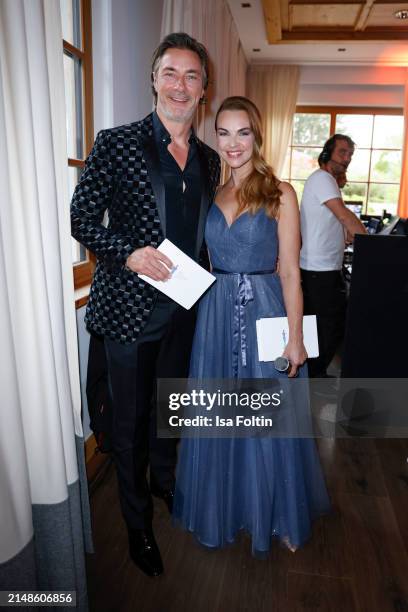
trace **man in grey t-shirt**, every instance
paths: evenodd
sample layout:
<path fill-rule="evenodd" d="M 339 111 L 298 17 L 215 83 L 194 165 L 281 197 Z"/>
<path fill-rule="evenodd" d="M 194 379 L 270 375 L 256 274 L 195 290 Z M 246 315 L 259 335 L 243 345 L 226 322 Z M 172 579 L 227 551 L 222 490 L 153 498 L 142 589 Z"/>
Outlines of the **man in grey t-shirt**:
<path fill-rule="evenodd" d="M 300 264 L 304 297 L 304 314 L 317 314 L 319 346 L 319 357 L 308 361 L 310 377 L 327 377 L 327 369 L 344 334 L 346 299 L 344 281 L 341 272 L 345 242 L 351 241 L 356 233 L 366 233 L 364 226 L 354 214 L 345 206 L 336 180 L 337 176 L 345 173 L 354 153 L 354 143 L 349 137 L 337 133 L 326 142 L 318 159 L 320 168 L 314 172 L 306 181 L 301 202 L 301 222 L 302 244 L 300 255 Z"/>

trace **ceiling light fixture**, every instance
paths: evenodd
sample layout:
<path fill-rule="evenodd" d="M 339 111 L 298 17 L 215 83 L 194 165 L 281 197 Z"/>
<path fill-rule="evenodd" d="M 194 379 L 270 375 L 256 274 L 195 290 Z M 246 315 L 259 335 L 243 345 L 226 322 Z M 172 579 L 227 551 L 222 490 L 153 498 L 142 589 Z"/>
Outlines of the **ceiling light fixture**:
<path fill-rule="evenodd" d="M 403 10 L 399 10 L 394 13 L 394 17 L 397 19 L 404 20 L 408 19 L 408 10 L 402 9 Z"/>

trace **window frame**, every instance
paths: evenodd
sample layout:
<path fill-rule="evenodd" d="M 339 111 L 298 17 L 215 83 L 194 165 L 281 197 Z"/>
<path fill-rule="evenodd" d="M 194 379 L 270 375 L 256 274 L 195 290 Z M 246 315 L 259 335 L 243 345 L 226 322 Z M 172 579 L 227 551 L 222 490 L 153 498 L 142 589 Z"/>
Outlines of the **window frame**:
<path fill-rule="evenodd" d="M 81 48 L 75 46 L 63 38 L 63 53 L 66 52 L 81 61 L 82 82 L 83 144 L 84 142 L 83 158 L 67 158 L 68 167 L 83 168 L 85 165 L 85 160 L 93 146 L 94 136 L 93 107 L 93 77 L 92 54 L 92 23 L 91 0 L 79 0 L 80 10 Z M 86 285 L 90 284 L 95 266 L 96 259 L 94 255 L 87 250 L 87 260 L 73 265 L 74 288 L 77 289 Z"/>
<path fill-rule="evenodd" d="M 330 115 L 330 122 L 329 135 L 335 134 L 336 120 L 336 116 L 346 114 L 354 115 L 356 114 L 376 116 L 377 115 L 403 116 L 403 109 L 396 107 L 367 107 L 345 106 L 305 105 L 297 105 L 295 113 L 321 114 Z M 364 209 L 366 213 L 368 203 L 369 184 L 377 184 L 377 182 L 368 180 L 367 182 L 363 181 L 353 181 L 367 185 L 367 201 Z M 289 181 L 298 181 L 303 180 L 291 177 L 292 167 L 292 156 L 291 154 L 289 169 Z M 370 159 L 369 178 L 370 176 L 372 152 L 378 149 L 371 146 L 367 149 L 370 150 Z M 292 130 L 289 148 L 292 149 L 293 130 Z M 309 148 L 318 148 L 313 145 Z M 394 183 L 382 183 L 385 184 L 396 184 Z"/>

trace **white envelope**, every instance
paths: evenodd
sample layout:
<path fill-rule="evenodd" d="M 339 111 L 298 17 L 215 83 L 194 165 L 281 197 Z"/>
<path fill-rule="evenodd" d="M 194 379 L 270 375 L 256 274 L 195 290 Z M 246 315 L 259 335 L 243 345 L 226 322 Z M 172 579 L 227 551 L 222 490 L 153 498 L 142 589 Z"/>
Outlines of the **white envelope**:
<path fill-rule="evenodd" d="M 273 361 L 282 354 L 288 341 L 289 333 L 288 321 L 287 317 L 275 317 L 273 318 L 263 318 L 256 321 L 256 325 L 259 361 Z M 303 318 L 303 337 L 304 345 L 309 357 L 317 357 L 319 353 L 316 318 L 316 315 L 305 315 Z"/>
<path fill-rule="evenodd" d="M 156 288 L 182 306 L 186 309 L 190 309 L 201 296 L 216 279 L 213 275 L 200 266 L 169 240 L 165 239 L 157 249 L 163 253 L 172 261 L 174 267 L 172 275 L 170 279 L 166 281 L 156 281 L 142 274 L 139 277 Z"/>

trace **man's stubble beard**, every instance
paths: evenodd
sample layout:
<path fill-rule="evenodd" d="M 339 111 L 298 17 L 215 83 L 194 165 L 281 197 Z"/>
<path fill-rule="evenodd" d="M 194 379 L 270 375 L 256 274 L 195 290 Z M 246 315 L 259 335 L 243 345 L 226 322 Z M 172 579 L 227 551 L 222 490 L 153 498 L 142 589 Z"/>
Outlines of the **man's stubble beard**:
<path fill-rule="evenodd" d="M 174 113 L 165 105 L 161 104 L 158 102 L 156 106 L 156 110 L 158 110 L 162 113 L 164 117 L 170 121 L 177 123 L 183 124 L 192 123 L 194 115 L 197 109 L 197 106 L 191 108 L 183 114 Z"/>

